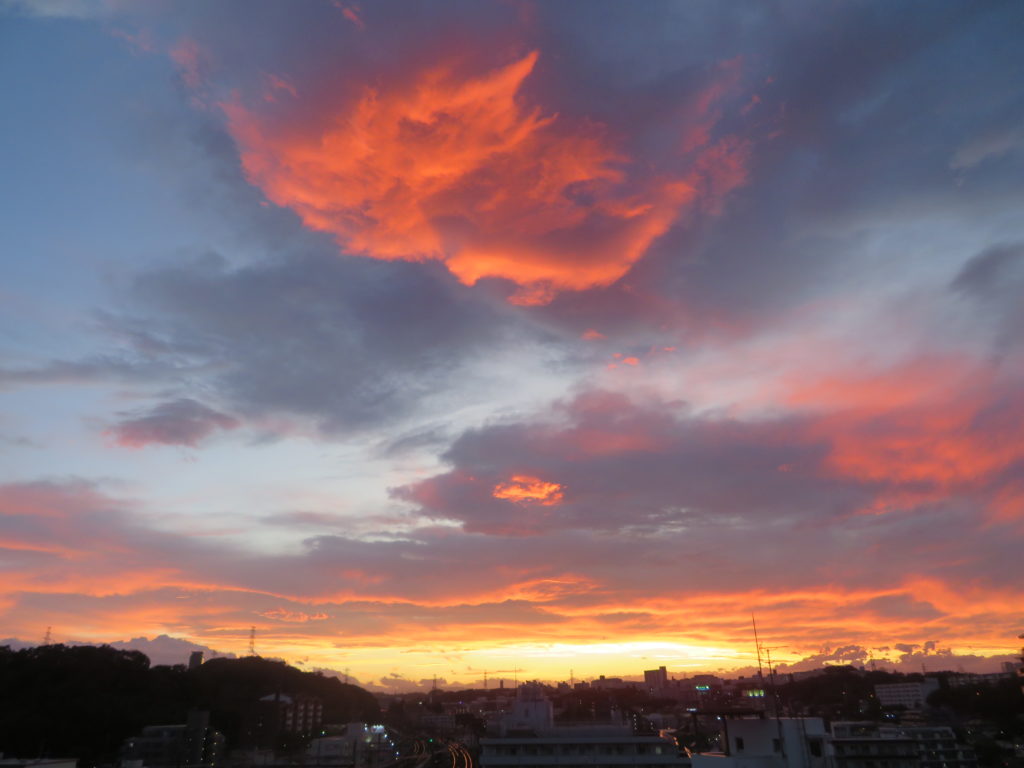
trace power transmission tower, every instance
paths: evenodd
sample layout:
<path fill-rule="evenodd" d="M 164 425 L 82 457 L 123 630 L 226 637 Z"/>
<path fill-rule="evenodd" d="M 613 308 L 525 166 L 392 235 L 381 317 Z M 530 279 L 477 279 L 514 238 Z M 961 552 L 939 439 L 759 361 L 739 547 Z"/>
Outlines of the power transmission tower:
<path fill-rule="evenodd" d="M 253 657 L 257 656 L 255 648 L 256 627 L 252 626 L 250 630 L 249 641 L 249 656 Z"/>

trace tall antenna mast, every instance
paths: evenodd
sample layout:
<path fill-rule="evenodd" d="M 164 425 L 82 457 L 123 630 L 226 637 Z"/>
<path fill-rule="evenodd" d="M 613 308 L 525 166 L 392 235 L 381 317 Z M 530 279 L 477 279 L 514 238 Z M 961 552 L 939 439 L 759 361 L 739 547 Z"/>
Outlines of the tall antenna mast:
<path fill-rule="evenodd" d="M 574 689 L 575 688 L 574 671 L 573 669 L 570 669 L 570 687 Z"/>
<path fill-rule="evenodd" d="M 483 687 L 485 691 L 486 691 L 488 687 L 487 672 L 486 668 L 483 672 Z"/>
<path fill-rule="evenodd" d="M 254 657 L 257 655 L 255 648 L 256 627 L 253 625 L 250 630 L 249 641 L 249 655 Z"/>
<path fill-rule="evenodd" d="M 51 631 L 52 627 L 48 626 L 46 630 L 43 642 L 43 646 L 48 646 L 52 644 Z"/>
<path fill-rule="evenodd" d="M 761 651 L 761 647 L 759 642 L 756 624 L 756 620 L 753 612 L 752 611 L 751 616 L 753 628 L 759 673 L 759 679 L 763 680 L 763 673 Z"/>

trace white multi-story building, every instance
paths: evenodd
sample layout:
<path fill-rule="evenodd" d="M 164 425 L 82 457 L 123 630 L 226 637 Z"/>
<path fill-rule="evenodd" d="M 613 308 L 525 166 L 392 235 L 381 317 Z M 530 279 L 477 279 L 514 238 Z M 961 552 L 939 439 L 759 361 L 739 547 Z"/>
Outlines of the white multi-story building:
<path fill-rule="evenodd" d="M 693 768 L 827 768 L 830 764 L 828 734 L 821 718 L 726 718 L 721 721 L 722 731 L 720 738 L 721 752 L 694 753 L 691 758 Z"/>
<path fill-rule="evenodd" d="M 636 735 L 628 725 L 618 723 L 580 726 L 554 726 L 551 702 L 545 698 L 536 686 L 526 685 L 519 688 L 519 697 L 509 713 L 492 725 L 496 736 L 480 739 L 480 758 L 481 768 L 670 768 L 686 765 L 674 740 L 655 735 Z"/>
<path fill-rule="evenodd" d="M 954 732 L 947 726 L 909 726 L 868 722 L 836 722 L 828 733 L 821 718 L 727 718 L 721 721 L 720 751 L 692 754 L 692 768 L 977 768 L 976 758 L 971 748 L 957 743 Z"/>
<path fill-rule="evenodd" d="M 925 704 L 929 695 L 939 689 L 939 681 L 934 678 L 927 678 L 922 682 L 916 682 L 885 684 L 878 684 L 874 686 L 876 696 L 881 706 L 886 707 L 902 706 L 912 710 L 921 709 Z"/>

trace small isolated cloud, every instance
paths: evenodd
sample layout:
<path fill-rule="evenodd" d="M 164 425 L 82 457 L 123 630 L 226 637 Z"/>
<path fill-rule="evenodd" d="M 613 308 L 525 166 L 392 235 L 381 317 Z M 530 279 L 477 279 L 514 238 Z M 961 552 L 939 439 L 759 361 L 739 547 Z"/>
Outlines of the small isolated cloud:
<path fill-rule="evenodd" d="M 517 503 L 533 503 L 548 506 L 560 503 L 564 497 L 562 488 L 559 484 L 542 480 L 536 477 L 521 475 L 515 475 L 509 481 L 498 483 L 494 488 L 492 494 L 494 498 L 505 500 Z"/>
<path fill-rule="evenodd" d="M 124 414 L 124 418 L 108 430 L 118 444 L 125 447 L 138 448 L 156 444 L 194 447 L 218 430 L 230 430 L 240 426 L 237 419 L 208 407 L 190 398 L 183 398 L 159 404 L 147 411 Z"/>
<path fill-rule="evenodd" d="M 969 170 L 990 159 L 997 158 L 1024 147 L 1024 126 L 1013 126 L 988 132 L 966 143 L 957 150 L 950 161 L 950 168 L 954 170 Z"/>
<path fill-rule="evenodd" d="M 107 16 L 113 11 L 114 3 L 110 0 L 0 0 L 0 13 L 7 13 L 17 15 L 58 19 L 89 19 Z"/>

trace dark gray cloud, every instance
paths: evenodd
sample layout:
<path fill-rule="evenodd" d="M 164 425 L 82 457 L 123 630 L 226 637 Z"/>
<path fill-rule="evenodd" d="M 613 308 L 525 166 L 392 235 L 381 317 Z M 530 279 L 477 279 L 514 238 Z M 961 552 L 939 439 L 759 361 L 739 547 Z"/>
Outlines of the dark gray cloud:
<path fill-rule="evenodd" d="M 215 257 L 147 273 L 136 279 L 128 298 L 138 313 L 108 320 L 157 360 L 187 359 L 190 368 L 232 411 L 257 418 L 287 414 L 308 419 L 326 435 L 399 420 L 431 395 L 458 382 L 469 361 L 508 338 L 510 328 L 503 326 L 509 311 L 477 292 L 461 291 L 443 271 L 431 265 L 392 264 L 327 255 L 296 255 L 267 263 L 231 268 Z M 508 325 L 533 333 L 514 320 Z"/>
<path fill-rule="evenodd" d="M 953 290 L 971 301 L 977 315 L 988 319 L 991 323 L 995 349 L 1000 355 L 1019 347 L 1024 336 L 1024 302 L 1020 301 L 1024 293 L 1024 243 L 995 244 L 969 259 L 951 284 Z"/>
<path fill-rule="evenodd" d="M 998 298 L 999 294 L 1012 292 L 1019 297 L 1020 284 L 1024 279 L 1024 243 L 1015 243 L 991 247 L 971 258 L 964 266 L 952 283 L 952 287 L 956 290 L 986 299 Z"/>

